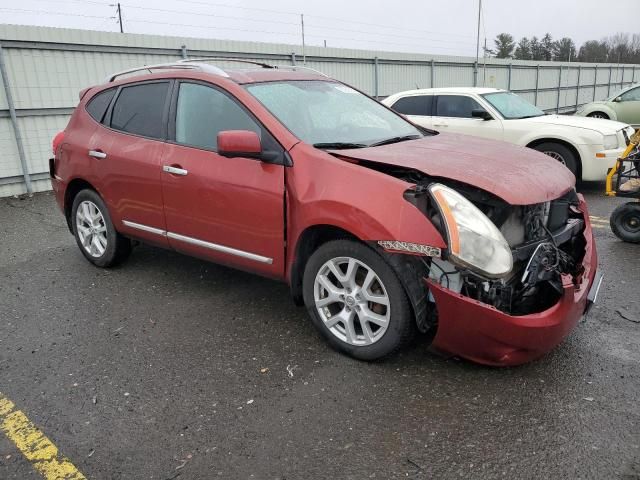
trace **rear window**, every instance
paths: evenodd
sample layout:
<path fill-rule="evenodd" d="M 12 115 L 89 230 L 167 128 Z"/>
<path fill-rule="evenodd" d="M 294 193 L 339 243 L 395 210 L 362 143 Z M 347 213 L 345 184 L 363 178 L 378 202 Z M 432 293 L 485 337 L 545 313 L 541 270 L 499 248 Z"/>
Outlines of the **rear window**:
<path fill-rule="evenodd" d="M 102 122 L 108 107 L 117 89 L 113 88 L 101 92 L 94 96 L 87 104 L 86 109 L 89 114 L 92 118 L 98 122 Z"/>
<path fill-rule="evenodd" d="M 116 99 L 111 117 L 111 127 L 128 133 L 155 138 L 163 138 L 163 113 L 170 82 L 158 82 L 124 87 Z"/>
<path fill-rule="evenodd" d="M 392 109 L 399 113 L 407 115 L 426 116 L 432 116 L 432 104 L 433 96 L 429 95 L 414 95 L 402 98 L 401 98 L 393 104 Z"/>

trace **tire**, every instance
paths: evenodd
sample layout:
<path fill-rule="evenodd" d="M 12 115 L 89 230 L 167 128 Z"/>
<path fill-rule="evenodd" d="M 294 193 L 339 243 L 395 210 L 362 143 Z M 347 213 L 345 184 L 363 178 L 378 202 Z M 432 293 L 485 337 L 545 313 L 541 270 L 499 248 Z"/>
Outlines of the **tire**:
<path fill-rule="evenodd" d="M 71 222 L 73 233 L 79 248 L 87 260 L 99 267 L 107 268 L 117 265 L 126 259 L 131 251 L 131 244 L 130 240 L 120 235 L 115 229 L 110 217 L 109 212 L 102 198 L 94 190 L 86 189 L 80 191 L 74 198 L 71 211 Z"/>
<path fill-rule="evenodd" d="M 606 113 L 598 111 L 594 111 L 596 112 L 591 112 L 591 113 L 587 115 L 587 117 L 594 118 L 606 119 L 610 119 L 609 115 L 606 114 Z"/>
<path fill-rule="evenodd" d="M 640 202 L 630 202 L 619 206 L 614 210 L 610 218 L 610 225 L 613 232 L 617 237 L 626 242 L 635 243 L 640 243 Z"/>
<path fill-rule="evenodd" d="M 561 162 L 573 173 L 577 180 L 579 180 L 579 162 L 574 153 L 568 148 L 562 144 L 551 142 L 546 142 L 534 146 L 533 149 L 541 152 Z"/>
<path fill-rule="evenodd" d="M 336 350 L 358 359 L 370 361 L 379 359 L 397 352 L 415 336 L 415 320 L 406 292 L 392 267 L 375 251 L 367 246 L 352 240 L 334 240 L 321 245 L 311 256 L 306 264 L 303 279 L 303 298 L 314 325 L 331 346 Z"/>

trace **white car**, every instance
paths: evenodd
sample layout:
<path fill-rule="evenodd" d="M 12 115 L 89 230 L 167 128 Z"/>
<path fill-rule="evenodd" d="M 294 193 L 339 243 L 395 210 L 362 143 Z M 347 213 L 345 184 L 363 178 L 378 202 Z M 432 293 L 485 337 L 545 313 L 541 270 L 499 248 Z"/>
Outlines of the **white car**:
<path fill-rule="evenodd" d="M 592 181 L 605 179 L 608 169 L 612 167 L 626 145 L 627 140 L 635 130 L 630 125 L 609 120 L 562 115 L 548 115 L 516 94 L 503 90 L 491 88 L 470 88 L 440 88 L 406 91 L 389 96 L 381 102 L 404 115 L 416 124 L 431 129 L 501 140 L 535 149 L 553 157 L 565 164 L 574 174 L 578 180 Z"/>

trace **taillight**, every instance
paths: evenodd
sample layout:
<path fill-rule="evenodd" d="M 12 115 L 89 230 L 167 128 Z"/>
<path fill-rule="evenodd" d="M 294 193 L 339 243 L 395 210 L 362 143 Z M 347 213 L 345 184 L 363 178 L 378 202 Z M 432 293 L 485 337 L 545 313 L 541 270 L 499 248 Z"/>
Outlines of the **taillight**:
<path fill-rule="evenodd" d="M 58 147 L 61 143 L 63 140 L 65 131 L 62 131 L 57 133 L 53 139 L 52 144 L 52 149 L 54 157 L 55 157 Z"/>

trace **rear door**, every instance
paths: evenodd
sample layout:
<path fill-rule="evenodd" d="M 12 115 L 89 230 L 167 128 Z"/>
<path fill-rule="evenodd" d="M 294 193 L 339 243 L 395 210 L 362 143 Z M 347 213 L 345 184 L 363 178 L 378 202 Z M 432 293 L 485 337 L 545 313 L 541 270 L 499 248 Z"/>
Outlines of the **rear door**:
<path fill-rule="evenodd" d="M 471 115 L 473 110 L 486 110 L 477 100 L 470 96 L 466 95 L 445 94 L 436 96 L 434 109 L 433 126 L 436 130 L 441 130 L 447 132 L 470 135 L 499 140 L 503 140 L 503 128 L 501 120 L 495 118 L 491 120 L 486 120 L 479 118 L 475 118 Z"/>
<path fill-rule="evenodd" d="M 416 124 L 426 128 L 433 128 L 432 107 L 434 97 L 431 95 L 417 94 L 415 95 L 408 95 L 397 100 L 391 107 L 394 110 L 406 116 L 411 121 Z"/>
<path fill-rule="evenodd" d="M 164 150 L 167 133 L 166 120 L 168 112 L 171 79 L 128 84 L 120 87 L 104 121 L 108 128 L 101 128 L 91 141 L 90 154 L 96 164 L 103 195 L 110 208 L 113 221 L 119 231 L 164 246 L 169 246 L 164 234 L 165 226 L 162 196 L 161 173 L 161 161 Z"/>
<path fill-rule="evenodd" d="M 265 128 L 234 98 L 225 91 L 211 84 L 181 80 L 174 88 L 170 119 L 170 140 L 164 157 L 162 178 L 167 234 L 171 246 L 177 250 L 221 263 L 275 277 L 282 277 L 284 269 L 284 166 L 244 157 L 228 158 L 217 154 L 217 133 L 227 130 L 251 130 L 259 134 L 264 150 L 278 151 L 283 160 L 285 152 Z"/>

